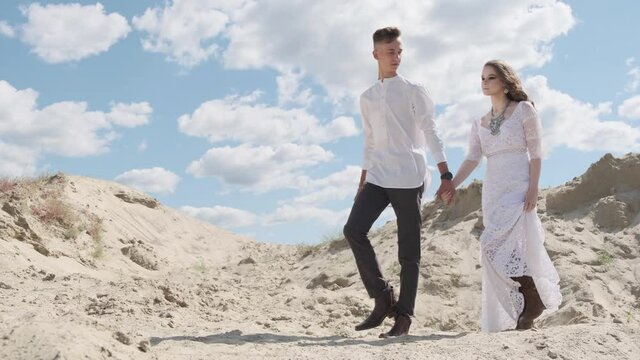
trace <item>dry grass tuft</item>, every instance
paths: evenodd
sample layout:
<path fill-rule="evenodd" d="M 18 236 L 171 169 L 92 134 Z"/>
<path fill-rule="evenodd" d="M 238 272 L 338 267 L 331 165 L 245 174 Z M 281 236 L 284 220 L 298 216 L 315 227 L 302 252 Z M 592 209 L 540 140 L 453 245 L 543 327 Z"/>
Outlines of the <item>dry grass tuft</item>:
<path fill-rule="evenodd" d="M 69 204 L 65 202 L 58 197 L 53 196 L 47 198 L 41 203 L 32 205 L 31 208 L 32 213 L 41 221 L 49 225 L 60 225 L 66 228 L 73 227 L 76 222 L 77 218 Z"/>
<path fill-rule="evenodd" d="M 0 178 L 0 193 L 7 193 L 14 189 L 17 184 L 18 183 L 14 180 L 5 178 Z"/>
<path fill-rule="evenodd" d="M 103 237 L 104 230 L 103 225 L 103 220 L 97 216 L 93 215 L 91 217 L 86 231 L 91 237 L 94 241 L 94 249 L 91 256 L 95 259 L 103 258 L 105 254 L 105 250 L 104 246 Z"/>

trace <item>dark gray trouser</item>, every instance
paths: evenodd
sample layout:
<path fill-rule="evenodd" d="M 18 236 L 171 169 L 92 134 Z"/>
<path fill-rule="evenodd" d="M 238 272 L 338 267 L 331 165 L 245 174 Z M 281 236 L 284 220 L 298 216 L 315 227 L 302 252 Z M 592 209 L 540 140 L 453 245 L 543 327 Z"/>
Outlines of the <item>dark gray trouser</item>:
<path fill-rule="evenodd" d="M 421 219 L 421 199 L 424 188 L 424 184 L 417 188 L 407 189 L 384 188 L 367 182 L 355 200 L 343 232 L 353 252 L 358 270 L 370 298 L 377 298 L 389 289 L 389 283 L 383 276 L 373 248 L 367 235 L 373 224 L 390 202 L 397 217 L 398 239 L 398 258 L 401 266 L 400 281 L 400 293 L 397 305 L 398 312 L 413 316 L 419 276 Z"/>

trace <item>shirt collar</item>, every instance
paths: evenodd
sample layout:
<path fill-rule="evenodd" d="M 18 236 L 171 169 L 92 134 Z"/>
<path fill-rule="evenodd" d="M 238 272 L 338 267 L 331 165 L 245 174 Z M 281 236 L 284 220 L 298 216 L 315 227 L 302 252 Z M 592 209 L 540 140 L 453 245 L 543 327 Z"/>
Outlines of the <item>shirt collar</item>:
<path fill-rule="evenodd" d="M 396 76 L 388 78 L 380 79 L 377 81 L 380 83 L 389 83 L 397 81 L 401 79 L 402 77 L 401 75 L 397 74 Z"/>

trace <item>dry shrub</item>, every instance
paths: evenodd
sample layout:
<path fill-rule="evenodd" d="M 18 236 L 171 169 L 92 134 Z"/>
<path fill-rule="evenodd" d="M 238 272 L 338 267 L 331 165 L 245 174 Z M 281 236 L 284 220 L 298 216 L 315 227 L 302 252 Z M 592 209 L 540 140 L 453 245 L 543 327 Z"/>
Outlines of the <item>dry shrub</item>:
<path fill-rule="evenodd" d="M 17 184 L 17 182 L 13 180 L 5 178 L 0 178 L 0 193 L 7 193 L 11 191 Z"/>
<path fill-rule="evenodd" d="M 39 204 L 33 205 L 31 207 L 32 213 L 41 221 L 47 224 L 51 225 L 55 224 L 60 225 L 66 228 L 74 226 L 76 218 L 69 204 L 63 201 L 58 197 L 49 197 Z"/>
<path fill-rule="evenodd" d="M 79 227 L 74 225 L 67 228 L 63 234 L 64 238 L 68 240 L 72 240 L 76 239 L 83 230 Z"/>
<path fill-rule="evenodd" d="M 103 224 L 103 220 L 97 216 L 94 215 L 90 217 L 89 225 L 88 223 L 87 228 L 87 232 L 91 237 L 94 241 L 94 249 L 91 255 L 94 259 L 96 259 L 104 257 L 104 250 L 103 235 L 104 231 Z"/>
<path fill-rule="evenodd" d="M 94 215 L 95 216 L 91 216 L 89 223 L 87 227 L 87 232 L 94 240 L 98 241 L 102 240 L 102 235 L 104 230 L 103 227 L 102 223 L 103 223 L 102 219 Z"/>

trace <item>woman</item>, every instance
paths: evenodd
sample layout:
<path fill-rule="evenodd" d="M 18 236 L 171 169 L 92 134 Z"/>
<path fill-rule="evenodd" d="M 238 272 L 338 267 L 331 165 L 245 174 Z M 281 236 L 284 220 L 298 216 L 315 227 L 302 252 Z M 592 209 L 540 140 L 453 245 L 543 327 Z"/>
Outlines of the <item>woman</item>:
<path fill-rule="evenodd" d="M 543 245 L 544 232 L 536 212 L 536 206 L 541 165 L 541 123 L 532 102 L 524 91 L 515 71 L 502 60 L 493 60 L 485 63 L 482 74 L 482 92 L 491 98 L 492 106 L 490 111 L 480 119 L 474 121 L 471 130 L 468 155 L 453 180 L 454 186 L 459 186 L 478 165 L 483 155 L 488 157 L 482 195 L 483 220 L 485 228 L 481 236 L 482 294 L 481 328 L 488 332 L 516 329 L 531 329 L 533 321 L 543 313 L 556 311 L 562 300 L 558 284 L 559 277 Z"/>

